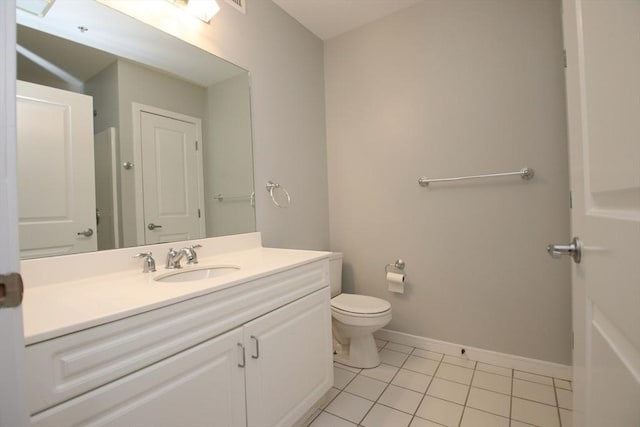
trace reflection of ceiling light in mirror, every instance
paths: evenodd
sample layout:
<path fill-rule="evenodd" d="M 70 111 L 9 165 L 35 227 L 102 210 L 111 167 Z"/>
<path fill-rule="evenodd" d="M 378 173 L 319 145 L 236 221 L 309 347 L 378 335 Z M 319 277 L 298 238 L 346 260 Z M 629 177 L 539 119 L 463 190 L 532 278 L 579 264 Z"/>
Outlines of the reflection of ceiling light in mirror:
<path fill-rule="evenodd" d="M 51 7 L 56 0 L 16 0 L 16 7 L 21 10 L 35 15 L 40 17 L 44 17 Z"/>
<path fill-rule="evenodd" d="M 213 17 L 220 9 L 216 1 L 214 0 L 167 0 L 186 10 L 190 14 L 198 18 L 208 24 Z"/>

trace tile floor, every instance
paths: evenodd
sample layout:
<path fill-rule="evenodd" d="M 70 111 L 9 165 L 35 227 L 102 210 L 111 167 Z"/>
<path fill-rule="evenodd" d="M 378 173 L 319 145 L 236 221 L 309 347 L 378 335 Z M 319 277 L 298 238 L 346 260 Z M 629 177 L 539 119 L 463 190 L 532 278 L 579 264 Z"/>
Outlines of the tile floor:
<path fill-rule="evenodd" d="M 463 427 L 566 427 L 572 425 L 572 386 L 570 381 L 538 375 L 442 354 L 384 341 L 377 340 L 382 364 L 374 369 L 357 369 L 334 363 L 334 386 L 329 393 L 330 399 L 308 427 L 436 427 L 440 426 Z"/>

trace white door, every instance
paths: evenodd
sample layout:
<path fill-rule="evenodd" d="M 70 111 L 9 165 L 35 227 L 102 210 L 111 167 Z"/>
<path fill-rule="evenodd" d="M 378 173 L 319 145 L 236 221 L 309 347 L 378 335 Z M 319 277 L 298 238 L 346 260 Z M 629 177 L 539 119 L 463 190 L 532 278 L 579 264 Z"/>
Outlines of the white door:
<path fill-rule="evenodd" d="M 578 427 L 638 427 L 640 423 L 640 0 L 564 0 L 564 35 L 567 54 L 567 88 L 572 194 L 573 198 L 572 231 L 584 244 L 581 263 L 573 267 L 574 381 L 574 425 Z"/>
<path fill-rule="evenodd" d="M 96 236 L 93 131 L 93 101 L 89 96 L 26 82 L 17 81 L 18 190 L 21 257 L 26 258 L 70 254 L 97 250 Z"/>
<path fill-rule="evenodd" d="M 115 127 L 110 127 L 95 135 L 94 140 L 96 192 L 97 245 L 99 250 L 120 248 L 119 233 L 118 199 L 116 178 L 118 172 L 116 146 L 116 131 Z"/>
<path fill-rule="evenodd" d="M 15 31 L 15 0 L 0 1 L 0 57 L 2 61 L 0 68 L 0 104 L 2 108 L 0 115 L 0 207 L 0 275 L 20 270 L 16 189 L 17 185 L 16 174 L 15 99 Z M 26 394 L 24 354 L 24 343 L 21 306 L 14 308 L 0 308 L 0 427 L 26 427 L 28 423 L 28 415 Z"/>
<path fill-rule="evenodd" d="M 199 124 L 192 121 L 187 121 L 146 111 L 140 111 L 140 120 L 142 159 L 142 170 L 145 243 L 149 244 L 193 239 L 205 237 L 204 228 L 204 218 L 202 213 L 203 199 L 202 159 L 198 146 Z"/>
<path fill-rule="evenodd" d="M 244 337 L 246 356 L 247 419 L 249 427 L 280 427 L 291 426 L 298 420 L 320 399 L 333 383 L 333 365 L 330 302 L 330 290 L 325 288 L 249 323 L 244 328 Z"/>

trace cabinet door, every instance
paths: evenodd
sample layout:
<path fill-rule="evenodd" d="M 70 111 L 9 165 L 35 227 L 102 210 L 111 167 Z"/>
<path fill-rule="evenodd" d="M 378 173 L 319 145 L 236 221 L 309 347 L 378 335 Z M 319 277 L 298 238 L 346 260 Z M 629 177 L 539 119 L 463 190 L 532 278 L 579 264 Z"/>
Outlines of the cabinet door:
<path fill-rule="evenodd" d="M 290 426 L 301 418 L 324 394 L 331 386 L 333 381 L 331 333 L 330 288 L 324 288 L 246 324 L 244 330 L 244 338 L 246 353 L 247 420 L 249 427 L 265 427 Z"/>
<path fill-rule="evenodd" d="M 239 345 L 242 339 L 242 332 L 239 328 L 214 338 L 171 357 L 90 392 L 31 417 L 31 425 L 39 427 L 81 426 L 144 427 L 174 427 L 178 426 L 193 427 L 246 427 L 244 389 L 244 371 L 238 365 L 243 361 Z"/>

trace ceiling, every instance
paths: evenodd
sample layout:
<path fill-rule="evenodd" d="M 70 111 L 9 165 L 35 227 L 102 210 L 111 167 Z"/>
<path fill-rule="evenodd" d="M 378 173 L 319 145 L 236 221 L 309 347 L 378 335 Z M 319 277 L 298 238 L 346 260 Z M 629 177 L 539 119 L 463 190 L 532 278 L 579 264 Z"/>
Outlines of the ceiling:
<path fill-rule="evenodd" d="M 321 39 L 327 40 L 393 13 L 397 11 L 424 1 L 425 0 L 272 0 L 295 19 Z"/>

